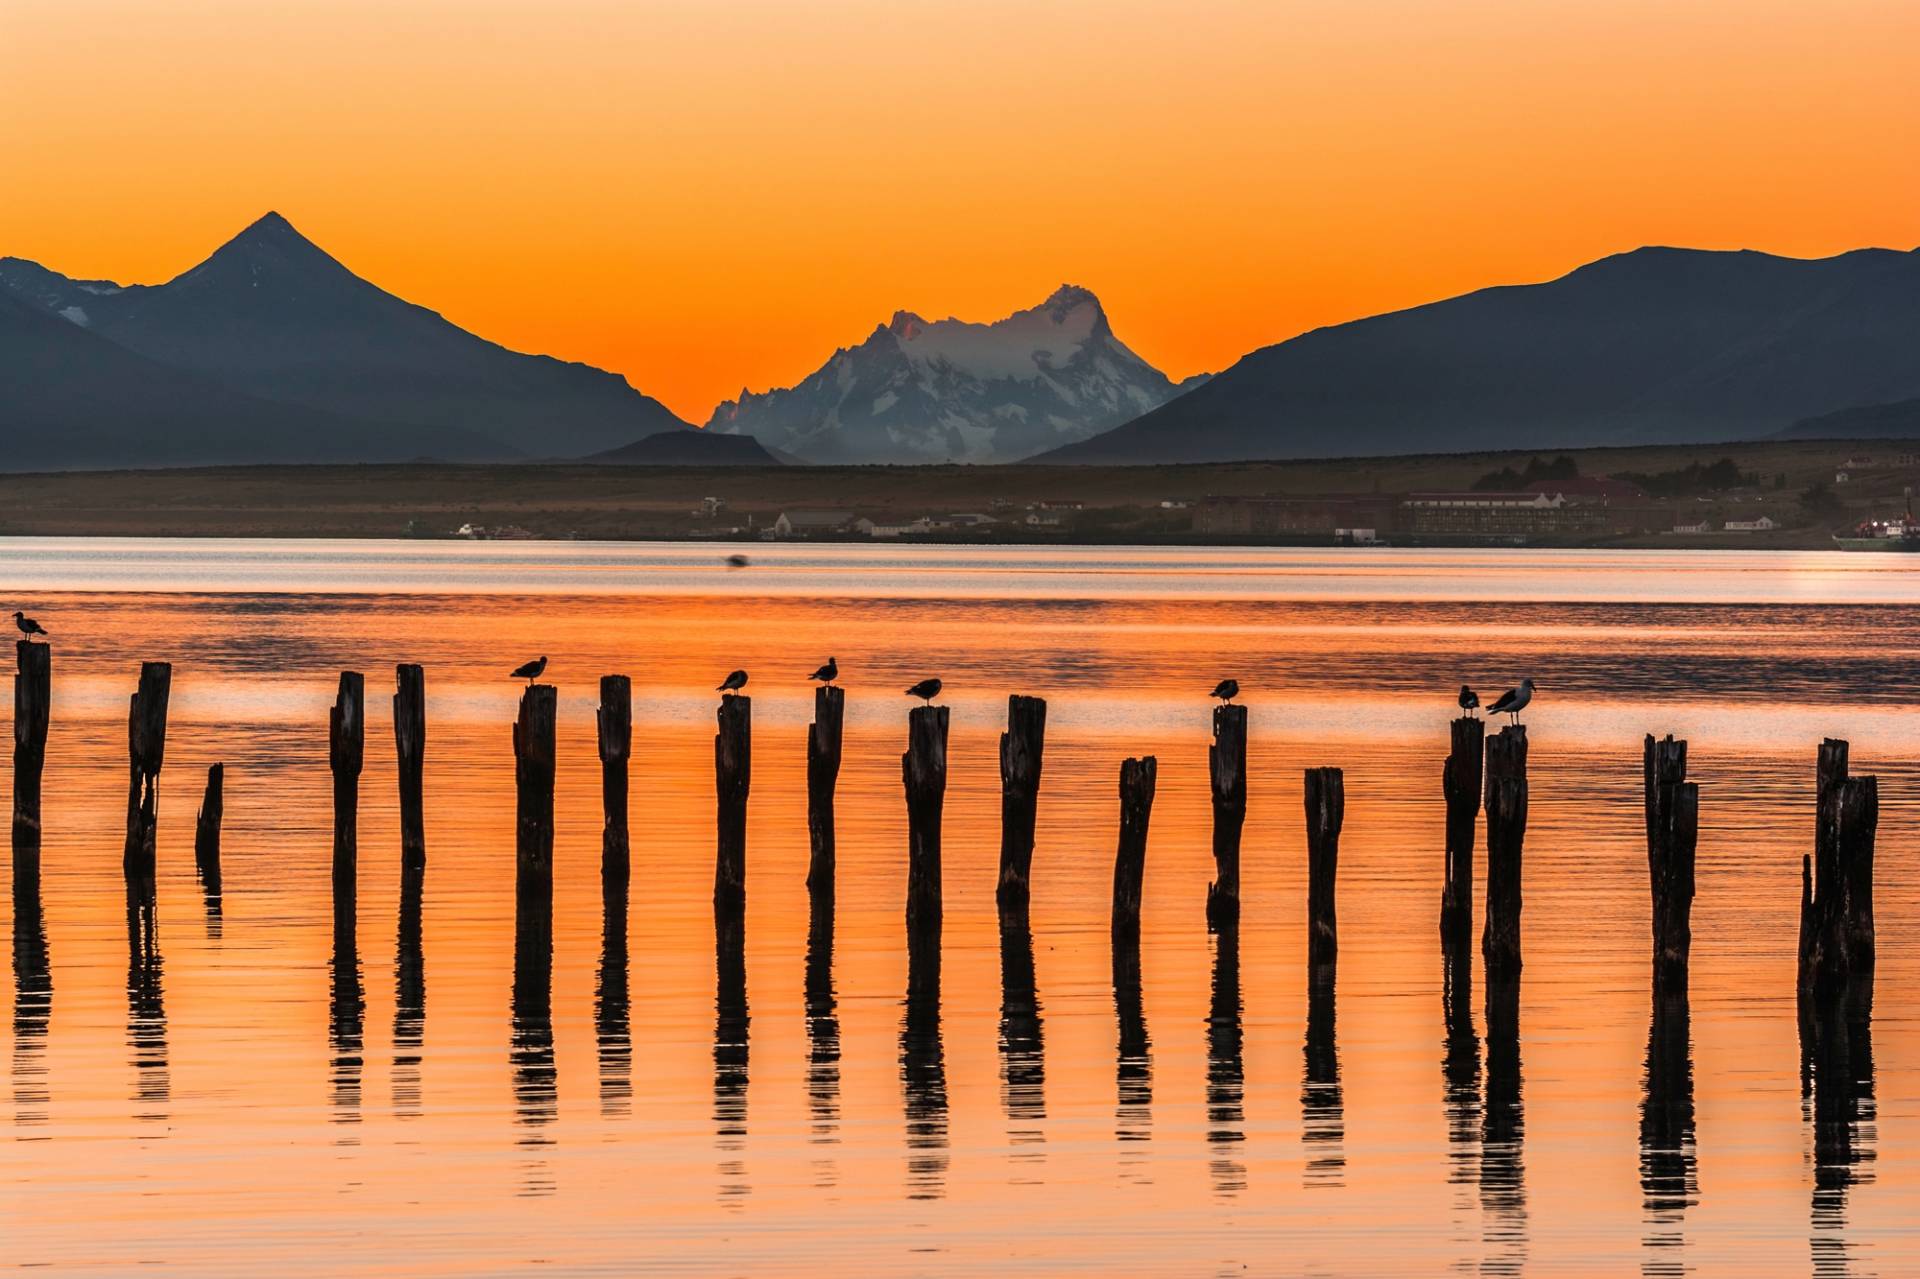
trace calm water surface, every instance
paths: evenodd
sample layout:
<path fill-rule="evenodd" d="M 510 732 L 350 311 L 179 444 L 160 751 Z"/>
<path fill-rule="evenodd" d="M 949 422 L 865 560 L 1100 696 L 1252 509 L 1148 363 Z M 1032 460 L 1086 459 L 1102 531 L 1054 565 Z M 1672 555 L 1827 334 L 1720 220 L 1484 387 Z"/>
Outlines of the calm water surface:
<path fill-rule="evenodd" d="M 1920 562 L 1844 554 L 771 547 L 0 540 L 0 601 L 40 616 L 57 642 L 41 887 L 6 895 L 14 965 L 5 1043 L 11 1110 L 0 1192 L 6 1263 L 76 1273 L 161 1269 L 189 1275 L 572 1273 L 805 1274 L 1907 1274 L 1920 1272 L 1919 856 Z M 1535 675 L 1523 979 L 1517 1005 L 1488 1005 L 1476 972 L 1445 971 L 1437 939 L 1446 727 L 1461 680 L 1492 690 Z M 1851 738 L 1855 771 L 1881 775 L 1877 986 L 1863 1077 L 1806 1088 L 1793 997 L 1800 855 L 1811 847 L 1813 749 L 1824 734 Z M 1646 731 L 1687 736 L 1703 805 L 1691 1000 L 1651 1016 L 1640 741 Z M 511 666 L 544 651 L 561 692 L 554 945 L 515 954 Z M 944 948 L 908 998 L 901 687 L 939 673 L 952 709 Z M 121 878 L 127 697 L 143 658 L 176 664 L 160 816 L 157 946 L 130 946 Z M 712 916 L 714 683 L 735 665 L 751 669 L 757 734 L 744 942 L 717 948 Z M 1253 707 L 1244 920 L 1236 935 L 1209 937 L 1202 910 L 1211 872 L 1206 689 L 1234 673 Z M 997 741 L 1010 691 L 1051 701 L 1030 930 L 1000 929 L 993 898 L 999 832 Z M 809 920 L 803 746 L 812 698 L 801 676 L 833 653 L 849 692 L 836 917 Z M 357 927 L 333 927 L 326 720 L 339 669 L 369 676 Z M 1301 768 L 1345 768 L 1338 989 L 1308 997 Z M 596 682 L 611 671 L 634 677 L 634 870 L 630 902 L 607 909 L 600 885 Z M 396 661 L 428 666 L 427 874 L 401 884 L 388 692 Z M 1152 752 L 1160 761 L 1138 960 L 1108 942 L 1118 762 Z M 193 873 L 193 817 L 206 764 L 226 762 L 225 884 L 211 898 Z"/>

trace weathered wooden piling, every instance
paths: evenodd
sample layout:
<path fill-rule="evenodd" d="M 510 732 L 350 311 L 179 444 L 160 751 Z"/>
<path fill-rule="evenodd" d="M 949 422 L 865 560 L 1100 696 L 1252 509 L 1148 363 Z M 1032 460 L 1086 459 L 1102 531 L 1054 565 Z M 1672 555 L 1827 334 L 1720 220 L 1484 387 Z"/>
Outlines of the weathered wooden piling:
<path fill-rule="evenodd" d="M 1527 743 L 1525 726 L 1514 725 L 1486 740 L 1484 799 L 1487 822 L 1487 901 L 1482 943 L 1489 985 L 1518 976 L 1521 966 L 1522 857 L 1528 807 L 1528 785 L 1526 771 Z"/>
<path fill-rule="evenodd" d="M 139 886 L 150 898 L 156 869 L 157 783 L 163 766 L 171 674 L 170 662 L 143 662 L 137 691 L 130 699 L 129 726 L 130 772 L 127 833 L 122 866 L 131 890 Z"/>
<path fill-rule="evenodd" d="M 14 679 L 14 775 L 11 832 L 11 841 L 17 860 L 37 853 L 41 842 L 41 807 L 43 771 L 50 718 L 51 646 L 22 639 L 16 643 L 18 669 Z"/>
<path fill-rule="evenodd" d="M 841 763 L 845 692 L 837 686 L 823 685 L 815 689 L 814 717 L 808 728 L 807 753 L 808 821 L 810 852 L 807 886 L 813 894 L 831 900 L 834 894 L 836 865 L 835 793 Z"/>
<path fill-rule="evenodd" d="M 909 846 L 906 922 L 910 932 L 938 932 L 942 923 L 942 818 L 946 786 L 949 707 L 922 706 L 910 710 L 908 749 L 902 754 L 902 774 L 908 814 Z"/>
<path fill-rule="evenodd" d="M 396 748 L 402 867 L 424 866 L 426 855 L 424 824 L 423 781 L 426 734 L 424 671 L 419 664 L 398 664 L 396 668 L 396 690 L 391 701 Z"/>
<path fill-rule="evenodd" d="M 221 872 L 221 841 L 224 807 L 224 764 L 216 763 L 209 767 L 203 800 L 197 813 L 194 851 L 196 868 L 209 893 L 217 896 L 220 890 Z"/>
<path fill-rule="evenodd" d="M 1823 1004 L 1842 998 L 1853 978 L 1870 976 L 1874 963 L 1872 872 L 1878 812 L 1877 778 L 1849 776 L 1848 742 L 1829 738 L 1820 746 L 1816 775 L 1818 799 L 1814 854 L 1803 860 L 1799 984 L 1803 995 L 1816 995 Z"/>
<path fill-rule="evenodd" d="M 603 805 L 602 870 L 603 890 L 618 886 L 623 891 L 630 881 L 629 776 L 632 706 L 630 678 L 624 675 L 605 675 L 600 680 L 600 699 L 596 714 L 598 754 L 601 762 Z"/>
<path fill-rule="evenodd" d="M 512 735 L 516 761 L 516 882 L 518 895 L 551 898 L 552 888 L 554 825 L 555 743 L 558 692 L 554 686 L 534 684 L 525 689 Z"/>
<path fill-rule="evenodd" d="M 1153 756 L 1123 760 L 1119 773 L 1120 821 L 1113 883 L 1111 932 L 1122 937 L 1137 935 L 1143 893 L 1144 867 L 1157 774 L 1157 759 Z"/>
<path fill-rule="evenodd" d="M 353 891 L 357 881 L 357 825 L 359 780 L 364 764 L 364 676 L 351 670 L 340 674 L 337 696 L 329 718 L 329 757 L 333 778 L 333 883 L 336 895 Z"/>
<path fill-rule="evenodd" d="M 1212 848 L 1216 864 L 1216 877 L 1209 885 L 1207 897 L 1207 919 L 1212 927 L 1238 918 L 1240 909 L 1240 849 L 1247 804 L 1246 752 L 1247 748 L 1247 707 L 1230 703 L 1214 707 L 1209 758 L 1213 820 Z"/>
<path fill-rule="evenodd" d="M 1685 780 L 1687 743 L 1669 736 L 1659 741 L 1649 734 L 1644 738 L 1643 757 L 1644 802 L 1652 904 L 1653 983 L 1656 994 L 1686 989 L 1691 940 L 1690 910 L 1695 891 L 1695 860 L 1698 832 L 1698 785 Z"/>
<path fill-rule="evenodd" d="M 1445 874 L 1439 926 L 1444 938 L 1471 937 L 1475 846 L 1482 791 L 1485 721 L 1473 716 L 1461 716 L 1451 722 L 1451 748 L 1443 769 L 1443 791 L 1446 808 L 1445 847 Z"/>
<path fill-rule="evenodd" d="M 1316 972 L 1335 963 L 1337 956 L 1336 884 L 1339 840 L 1344 818 L 1344 779 L 1340 767 L 1317 767 L 1304 770 L 1304 795 L 1309 865 L 1309 964 Z"/>
<path fill-rule="evenodd" d="M 1030 883 L 1037 817 L 1037 798 L 1042 772 L 1047 703 L 1040 698 L 1012 694 L 1009 698 L 1007 728 L 1000 737 L 1000 767 L 1002 786 L 1002 830 L 997 901 L 1003 908 L 1024 906 L 1030 901 Z"/>
<path fill-rule="evenodd" d="M 715 739 L 715 765 L 717 808 L 717 833 L 714 905 L 717 916 L 737 915 L 745 910 L 746 822 L 751 776 L 751 699 L 744 695 L 723 696 L 717 711 L 718 730 Z"/>

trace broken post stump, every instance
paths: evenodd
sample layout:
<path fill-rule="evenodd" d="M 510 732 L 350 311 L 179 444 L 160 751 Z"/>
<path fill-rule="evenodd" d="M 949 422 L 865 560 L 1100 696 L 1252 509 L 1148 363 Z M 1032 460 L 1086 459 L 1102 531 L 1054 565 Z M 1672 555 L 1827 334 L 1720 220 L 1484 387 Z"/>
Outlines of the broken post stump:
<path fill-rule="evenodd" d="M 909 713 L 908 749 L 902 754 L 902 773 L 908 816 L 909 849 L 906 918 L 909 933 L 938 932 L 942 923 L 942 818 L 947 777 L 948 707 L 927 705 L 913 708 Z"/>
<path fill-rule="evenodd" d="M 171 664 L 163 662 L 144 662 L 141 669 L 138 690 L 130 697 L 129 726 L 130 771 L 127 834 L 122 863 L 130 893 L 139 892 L 136 902 L 151 900 L 156 869 L 157 783 L 163 767 L 168 705 L 170 697 Z"/>
<path fill-rule="evenodd" d="M 41 840 L 41 808 L 43 775 L 50 716 L 51 645 L 23 639 L 16 643 L 18 669 L 14 679 L 14 755 L 11 842 L 17 859 L 37 855 Z"/>
<path fill-rule="evenodd" d="M 1336 884 L 1339 838 L 1344 818 L 1344 783 L 1342 770 L 1334 766 L 1305 769 L 1304 790 L 1309 866 L 1309 965 L 1316 971 L 1333 965 L 1337 958 Z"/>
<path fill-rule="evenodd" d="M 1487 822 L 1487 900 L 1482 946 L 1489 981 L 1517 979 L 1521 966 L 1522 857 L 1528 806 L 1528 785 L 1526 772 L 1527 740 L 1525 726 L 1514 725 L 1486 740 L 1484 799 Z"/>
<path fill-rule="evenodd" d="M 1467 714 L 1451 722 L 1451 748 L 1443 769 L 1443 791 L 1446 808 L 1445 845 L 1445 872 L 1440 917 L 1442 937 L 1455 940 L 1470 938 L 1473 914 L 1474 853 L 1482 796 L 1485 721 Z"/>
<path fill-rule="evenodd" d="M 1652 906 L 1653 981 L 1656 994 L 1686 990 L 1691 940 L 1690 911 L 1695 891 L 1695 858 L 1698 834 L 1698 784 L 1686 782 L 1687 743 L 1669 736 L 1659 741 L 1649 734 L 1644 738 L 1643 759 L 1644 800 Z"/>
<path fill-rule="evenodd" d="M 831 684 L 815 688 L 813 719 L 808 728 L 807 753 L 808 828 L 810 851 L 807 885 L 811 893 L 830 902 L 834 895 L 836 862 L 835 795 L 841 763 L 844 710 L 844 690 Z"/>
<path fill-rule="evenodd" d="M 1214 707 L 1212 723 L 1213 739 L 1209 752 L 1213 821 L 1212 845 L 1217 877 L 1209 884 L 1206 911 L 1210 927 L 1238 919 L 1240 908 L 1240 849 L 1247 804 L 1246 752 L 1247 748 L 1247 707 L 1230 703 Z"/>
<path fill-rule="evenodd" d="M 1047 703 L 1040 698 L 1012 694 L 1009 698 L 1007 728 L 1000 737 L 1000 767 L 1002 786 L 1002 834 L 996 899 L 1002 907 L 1023 907 L 1030 901 L 1031 869 L 1037 819 L 1037 798 L 1042 773 Z"/>
<path fill-rule="evenodd" d="M 336 895 L 353 893 L 357 880 L 357 824 L 359 779 L 364 763 L 364 676 L 351 671 L 340 674 L 337 696 L 329 717 L 329 760 L 333 778 L 333 884 Z"/>
<path fill-rule="evenodd" d="M 746 822 L 751 776 L 751 699 L 743 694 L 722 697 L 717 712 L 718 729 L 715 739 L 715 766 L 717 809 L 717 831 L 714 905 L 717 917 L 738 915 L 745 910 Z"/>
<path fill-rule="evenodd" d="M 551 898 L 552 889 L 554 825 L 555 743 L 557 711 L 557 689 L 550 685 L 532 684 L 524 691 L 512 737 L 516 762 L 516 893 L 523 897 Z"/>
<path fill-rule="evenodd" d="M 396 690 L 392 699 L 393 720 L 396 748 L 402 863 L 403 868 L 424 866 L 426 855 L 424 828 L 423 777 L 426 736 L 424 670 L 418 663 L 396 665 Z"/>
<path fill-rule="evenodd" d="M 598 756 L 601 762 L 603 806 L 602 867 L 603 891 L 617 887 L 623 894 L 630 881 L 629 784 L 632 704 L 630 678 L 624 675 L 605 675 L 600 680 L 600 699 L 596 714 Z"/>
<path fill-rule="evenodd" d="M 221 871 L 221 836 L 224 808 L 224 764 L 216 763 L 209 766 L 203 801 L 197 813 L 194 851 L 196 867 L 209 893 L 217 895 L 220 891 Z"/>
<path fill-rule="evenodd" d="M 1814 854 L 1803 860 L 1799 984 L 1802 996 L 1815 995 L 1821 1005 L 1832 1005 L 1845 996 L 1854 978 L 1871 976 L 1875 957 L 1872 896 L 1872 872 L 1878 813 L 1877 778 L 1850 776 L 1848 769 L 1848 742 L 1829 738 L 1820 746 L 1816 777 L 1818 800 Z"/>
<path fill-rule="evenodd" d="M 1120 938 L 1137 937 L 1143 893 L 1144 867 L 1157 772 L 1156 756 L 1125 759 L 1120 767 L 1118 788 L 1120 804 L 1119 830 L 1113 882 L 1111 932 Z"/>

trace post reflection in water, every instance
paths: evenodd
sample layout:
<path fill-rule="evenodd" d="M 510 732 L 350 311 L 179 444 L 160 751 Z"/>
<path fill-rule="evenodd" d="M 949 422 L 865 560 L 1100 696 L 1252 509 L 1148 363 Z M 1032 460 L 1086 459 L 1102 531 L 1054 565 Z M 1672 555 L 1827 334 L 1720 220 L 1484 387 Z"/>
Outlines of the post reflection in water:
<path fill-rule="evenodd" d="M 745 920 L 739 912 L 716 912 L 716 1012 L 713 1053 L 713 1114 L 716 1150 L 723 1156 L 719 1165 L 721 1200 L 737 1204 L 751 1189 L 742 1157 L 747 1133 L 749 1046 L 749 1017 L 744 950 Z"/>
<path fill-rule="evenodd" d="M 1640 1133 L 1640 1169 L 1645 1221 L 1642 1274 L 1663 1276 L 1684 1274 L 1684 1214 L 1698 1199 L 1693 1076 L 1691 1054 L 1689 997 L 1684 989 L 1655 992 L 1651 1010 Z"/>
<path fill-rule="evenodd" d="M 1211 1000 L 1209 1013 L 1206 1086 L 1207 1138 L 1212 1154 L 1210 1163 L 1215 1193 L 1223 1197 L 1236 1195 L 1247 1187 L 1246 1168 L 1237 1156 L 1244 1139 L 1244 1078 L 1242 1008 L 1239 962 L 1238 921 L 1223 922 L 1215 932 Z"/>
<path fill-rule="evenodd" d="M 1307 1152 L 1304 1182 L 1307 1187 L 1340 1187 L 1344 1177 L 1344 1116 L 1335 1028 L 1335 965 L 1328 963 L 1313 966 L 1310 979 L 1301 1100 L 1302 1110 L 1302 1133 Z"/>
<path fill-rule="evenodd" d="M 1143 1008 L 1140 945 L 1138 932 L 1114 933 L 1112 940 L 1113 991 L 1117 1026 L 1115 1135 L 1124 1177 L 1148 1165 L 1143 1153 L 1131 1147 L 1151 1140 L 1153 1087 L 1151 1045 Z"/>
<path fill-rule="evenodd" d="M 34 849 L 30 859 L 16 854 L 12 889 L 14 993 L 12 1079 L 16 1125 L 31 1126 L 47 1123 L 51 1093 L 45 1056 L 53 993 L 49 949 L 40 894 L 38 851 Z"/>
<path fill-rule="evenodd" d="M 814 893 L 811 902 L 804 985 L 804 1009 L 808 1047 L 807 1088 L 811 1144 L 832 1147 L 839 1143 L 841 1034 L 834 981 L 834 903 L 830 893 Z M 833 1160 L 822 1158 L 815 1165 L 818 1183 L 828 1187 L 837 1181 L 837 1167 Z"/>
<path fill-rule="evenodd" d="M 596 982 L 594 1014 L 599 1077 L 600 1114 L 609 1118 L 628 1115 L 631 1111 L 633 1054 L 630 1015 L 628 928 L 629 889 L 625 879 L 610 876 L 604 881 L 602 947 Z"/>
<path fill-rule="evenodd" d="M 900 1065 L 903 1086 L 909 1198 L 920 1199 L 943 1198 L 948 1167 L 948 1096 L 941 1022 L 941 935 L 938 928 L 909 930 L 909 979 L 900 1035 Z"/>
<path fill-rule="evenodd" d="M 551 899 L 535 891 L 518 894 L 511 1008 L 511 1058 L 516 1125 L 522 1130 L 516 1142 L 527 1157 L 521 1195 L 539 1196 L 552 1194 L 557 1189 L 545 1152 L 554 1139 L 545 1130 L 557 1119 L 557 1072 L 552 1011 L 553 928 Z"/>
<path fill-rule="evenodd" d="M 365 995 L 357 948 L 357 916 L 351 895 L 335 900 L 329 1010 L 329 1069 L 334 1123 L 357 1124 L 361 1121 L 364 1045 Z M 352 1138 L 342 1138 L 343 1144 L 351 1144 Z"/>
<path fill-rule="evenodd" d="M 1812 1128 L 1814 1166 L 1809 1241 L 1813 1273 L 1822 1276 L 1852 1275 L 1862 1246 L 1849 1232 L 1848 1202 L 1851 1189 L 1873 1182 L 1869 1166 L 1875 1159 L 1877 1108 L 1872 1040 L 1873 977 L 1870 972 L 1854 979 L 1842 994 L 1826 997 L 1809 989 L 1802 992 L 1798 1011 L 1801 1043 L 1803 1110 Z"/>
<path fill-rule="evenodd" d="M 422 926 L 424 864 L 407 864 L 403 865 L 396 937 L 395 978 L 395 1006 L 392 1037 L 392 1104 L 396 1118 L 415 1119 L 422 1113 L 421 1066 L 424 1035 L 426 994 Z"/>
<path fill-rule="evenodd" d="M 1481 1045 L 1473 1021 L 1472 942 L 1464 938 L 1447 940 L 1443 945 L 1443 1013 L 1444 1031 L 1442 1065 L 1448 1140 L 1449 1184 L 1466 1187 L 1477 1181 L 1478 1145 L 1482 1120 L 1481 1091 Z M 1466 1207 L 1465 1201 L 1456 1201 L 1456 1212 Z"/>
<path fill-rule="evenodd" d="M 1524 1159 L 1524 1119 L 1519 1031 L 1519 977 L 1487 979 L 1485 1088 L 1480 1157 L 1480 1198 L 1484 1216 L 1483 1234 L 1488 1250 L 1482 1269 L 1495 1274 L 1517 1274 L 1525 1271 L 1528 1251 L 1528 1225 Z"/>
<path fill-rule="evenodd" d="M 1011 903 L 1000 910 L 1001 967 L 1003 995 L 999 1033 L 1003 1109 L 1009 1126 L 1008 1137 L 1012 1146 L 1037 1145 L 1044 1142 L 1045 1098 L 1045 1072 L 1043 1027 L 1037 990 L 1033 939 L 1026 907 Z M 1041 1157 L 1037 1151 L 1023 1157 L 1031 1162 Z"/>
<path fill-rule="evenodd" d="M 135 1119 L 164 1122 L 168 1117 L 171 1093 L 166 1019 L 164 1004 L 162 962 L 157 934 L 156 908 L 150 880 L 144 885 L 128 882 L 127 917 L 129 951 L 128 994 L 128 1041 L 135 1085 Z"/>

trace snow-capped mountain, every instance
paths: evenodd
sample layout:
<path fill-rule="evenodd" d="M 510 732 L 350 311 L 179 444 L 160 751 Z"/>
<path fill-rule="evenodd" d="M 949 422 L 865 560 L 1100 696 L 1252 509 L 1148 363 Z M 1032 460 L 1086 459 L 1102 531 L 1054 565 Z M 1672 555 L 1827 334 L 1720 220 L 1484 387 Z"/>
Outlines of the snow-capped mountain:
<path fill-rule="evenodd" d="M 1164 404 L 1189 384 L 1177 385 L 1118 341 L 1097 298 L 1086 289 L 1064 285 L 1042 304 L 988 325 L 951 319 L 930 322 L 902 310 L 858 346 L 837 351 L 826 364 L 795 387 L 742 396 L 717 406 L 708 429 L 754 435 L 765 445 L 820 463 L 1005 462 L 1089 437 Z"/>

